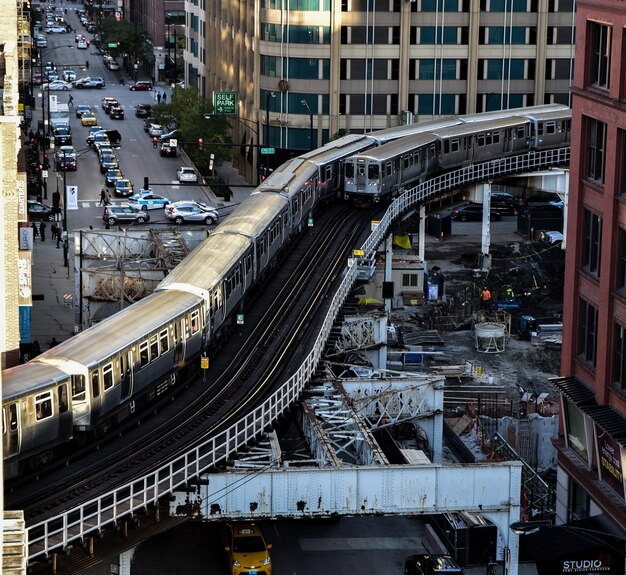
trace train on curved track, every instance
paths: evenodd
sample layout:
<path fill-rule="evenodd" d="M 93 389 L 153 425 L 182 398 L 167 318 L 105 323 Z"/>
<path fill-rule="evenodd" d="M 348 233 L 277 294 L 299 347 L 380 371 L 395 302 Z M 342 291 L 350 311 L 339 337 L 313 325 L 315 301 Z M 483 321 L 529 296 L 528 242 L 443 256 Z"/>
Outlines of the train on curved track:
<path fill-rule="evenodd" d="M 5 479 L 15 478 L 24 471 L 41 468 L 54 459 L 60 447 L 92 435 L 105 433 L 171 388 L 197 366 L 197 357 L 223 336 L 247 295 L 264 278 L 292 237 L 306 229 L 306 222 L 318 204 L 342 194 L 347 198 L 366 198 L 374 203 L 392 197 L 433 174 L 467 164 L 483 162 L 510 155 L 569 145 L 571 112 L 566 106 L 551 105 L 466 116 L 450 117 L 371 133 L 348 135 L 286 162 L 271 174 L 215 231 L 161 282 L 153 294 L 34 358 L 29 362 L 2 372 L 2 406 Z"/>

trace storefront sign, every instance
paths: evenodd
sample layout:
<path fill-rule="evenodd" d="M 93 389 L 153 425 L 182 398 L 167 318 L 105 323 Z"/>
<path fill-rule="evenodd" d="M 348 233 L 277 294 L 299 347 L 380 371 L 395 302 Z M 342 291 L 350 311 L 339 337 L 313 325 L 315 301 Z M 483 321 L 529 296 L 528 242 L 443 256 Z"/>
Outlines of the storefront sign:
<path fill-rule="evenodd" d="M 596 425 L 597 449 L 599 457 L 599 467 L 601 480 L 605 483 L 624 500 L 625 498 L 623 469 L 624 471 L 624 454 L 620 445 L 607 433 L 600 426 Z"/>
<path fill-rule="evenodd" d="M 31 262 L 31 256 L 32 252 L 28 251 L 20 251 L 18 257 L 18 302 L 20 306 L 32 306 L 32 285 Z"/>

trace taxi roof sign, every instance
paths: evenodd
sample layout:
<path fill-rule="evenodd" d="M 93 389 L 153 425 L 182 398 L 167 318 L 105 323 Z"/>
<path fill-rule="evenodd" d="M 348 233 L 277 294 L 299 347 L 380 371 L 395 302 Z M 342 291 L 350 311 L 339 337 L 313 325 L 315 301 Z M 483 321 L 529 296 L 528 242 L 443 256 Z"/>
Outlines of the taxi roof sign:
<path fill-rule="evenodd" d="M 364 255 L 364 251 L 360 249 L 354 249 L 353 251 L 353 255 L 356 257 L 363 257 Z"/>

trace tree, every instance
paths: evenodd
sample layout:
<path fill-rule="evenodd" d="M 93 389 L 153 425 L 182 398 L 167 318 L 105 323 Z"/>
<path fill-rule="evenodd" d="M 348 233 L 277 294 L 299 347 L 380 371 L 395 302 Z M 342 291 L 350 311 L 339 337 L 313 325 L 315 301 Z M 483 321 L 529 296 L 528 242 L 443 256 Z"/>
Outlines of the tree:
<path fill-rule="evenodd" d="M 165 125 L 176 126 L 180 133 L 179 140 L 185 148 L 187 153 L 202 173 L 207 173 L 207 168 L 211 154 L 214 154 L 214 161 L 217 165 L 231 158 L 233 148 L 229 146 L 211 146 L 210 143 L 222 143 L 229 144 L 233 142 L 228 135 L 229 123 L 225 116 L 212 115 L 213 111 L 212 102 L 201 97 L 197 88 L 191 87 L 185 90 L 175 86 L 170 104 L 160 104 L 155 106 L 154 110 L 157 121 Z M 200 138 L 203 143 L 199 145 Z"/>
<path fill-rule="evenodd" d="M 134 24 L 125 20 L 117 21 L 115 17 L 111 16 L 107 16 L 101 20 L 97 24 L 94 37 L 99 38 L 93 41 L 101 51 L 110 53 L 115 58 L 122 56 L 128 55 L 133 61 L 137 59 L 143 59 L 145 55 L 152 51 L 152 43 L 147 32 Z M 109 48 L 108 44 L 116 44 L 118 48 Z"/>

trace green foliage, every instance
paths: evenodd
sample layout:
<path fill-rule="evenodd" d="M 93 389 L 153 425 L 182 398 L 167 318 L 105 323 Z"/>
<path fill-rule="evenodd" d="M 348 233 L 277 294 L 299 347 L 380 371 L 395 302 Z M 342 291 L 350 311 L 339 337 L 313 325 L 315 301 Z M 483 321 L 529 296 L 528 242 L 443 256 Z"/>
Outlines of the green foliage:
<path fill-rule="evenodd" d="M 149 36 L 146 31 L 125 20 L 118 21 L 112 16 L 107 16 L 97 24 L 95 32 L 98 36 L 98 40 L 93 42 L 103 51 L 110 53 L 114 58 L 126 54 L 140 58 L 152 51 L 152 43 Z M 116 48 L 108 48 L 109 43 L 115 43 L 119 46 Z"/>
<path fill-rule="evenodd" d="M 332 141 L 340 138 L 349 134 L 350 134 L 350 131 L 346 129 L 339 129 L 330 139 L 330 141 Z"/>
<path fill-rule="evenodd" d="M 171 102 L 167 104 L 160 104 L 154 107 L 155 118 L 160 123 L 172 128 L 175 124 L 180 133 L 179 141 L 183 143 L 186 152 L 202 173 L 206 173 L 210 155 L 214 153 L 214 161 L 217 165 L 231 158 L 233 148 L 228 146 L 211 146 L 210 143 L 232 143 L 228 133 L 229 124 L 227 118 L 222 116 L 212 116 L 206 119 L 205 115 L 212 115 L 213 107 L 211 102 L 201 97 L 197 88 L 193 87 L 186 89 L 175 87 L 173 93 Z M 203 141 L 202 148 L 198 143 L 200 137 Z"/>

